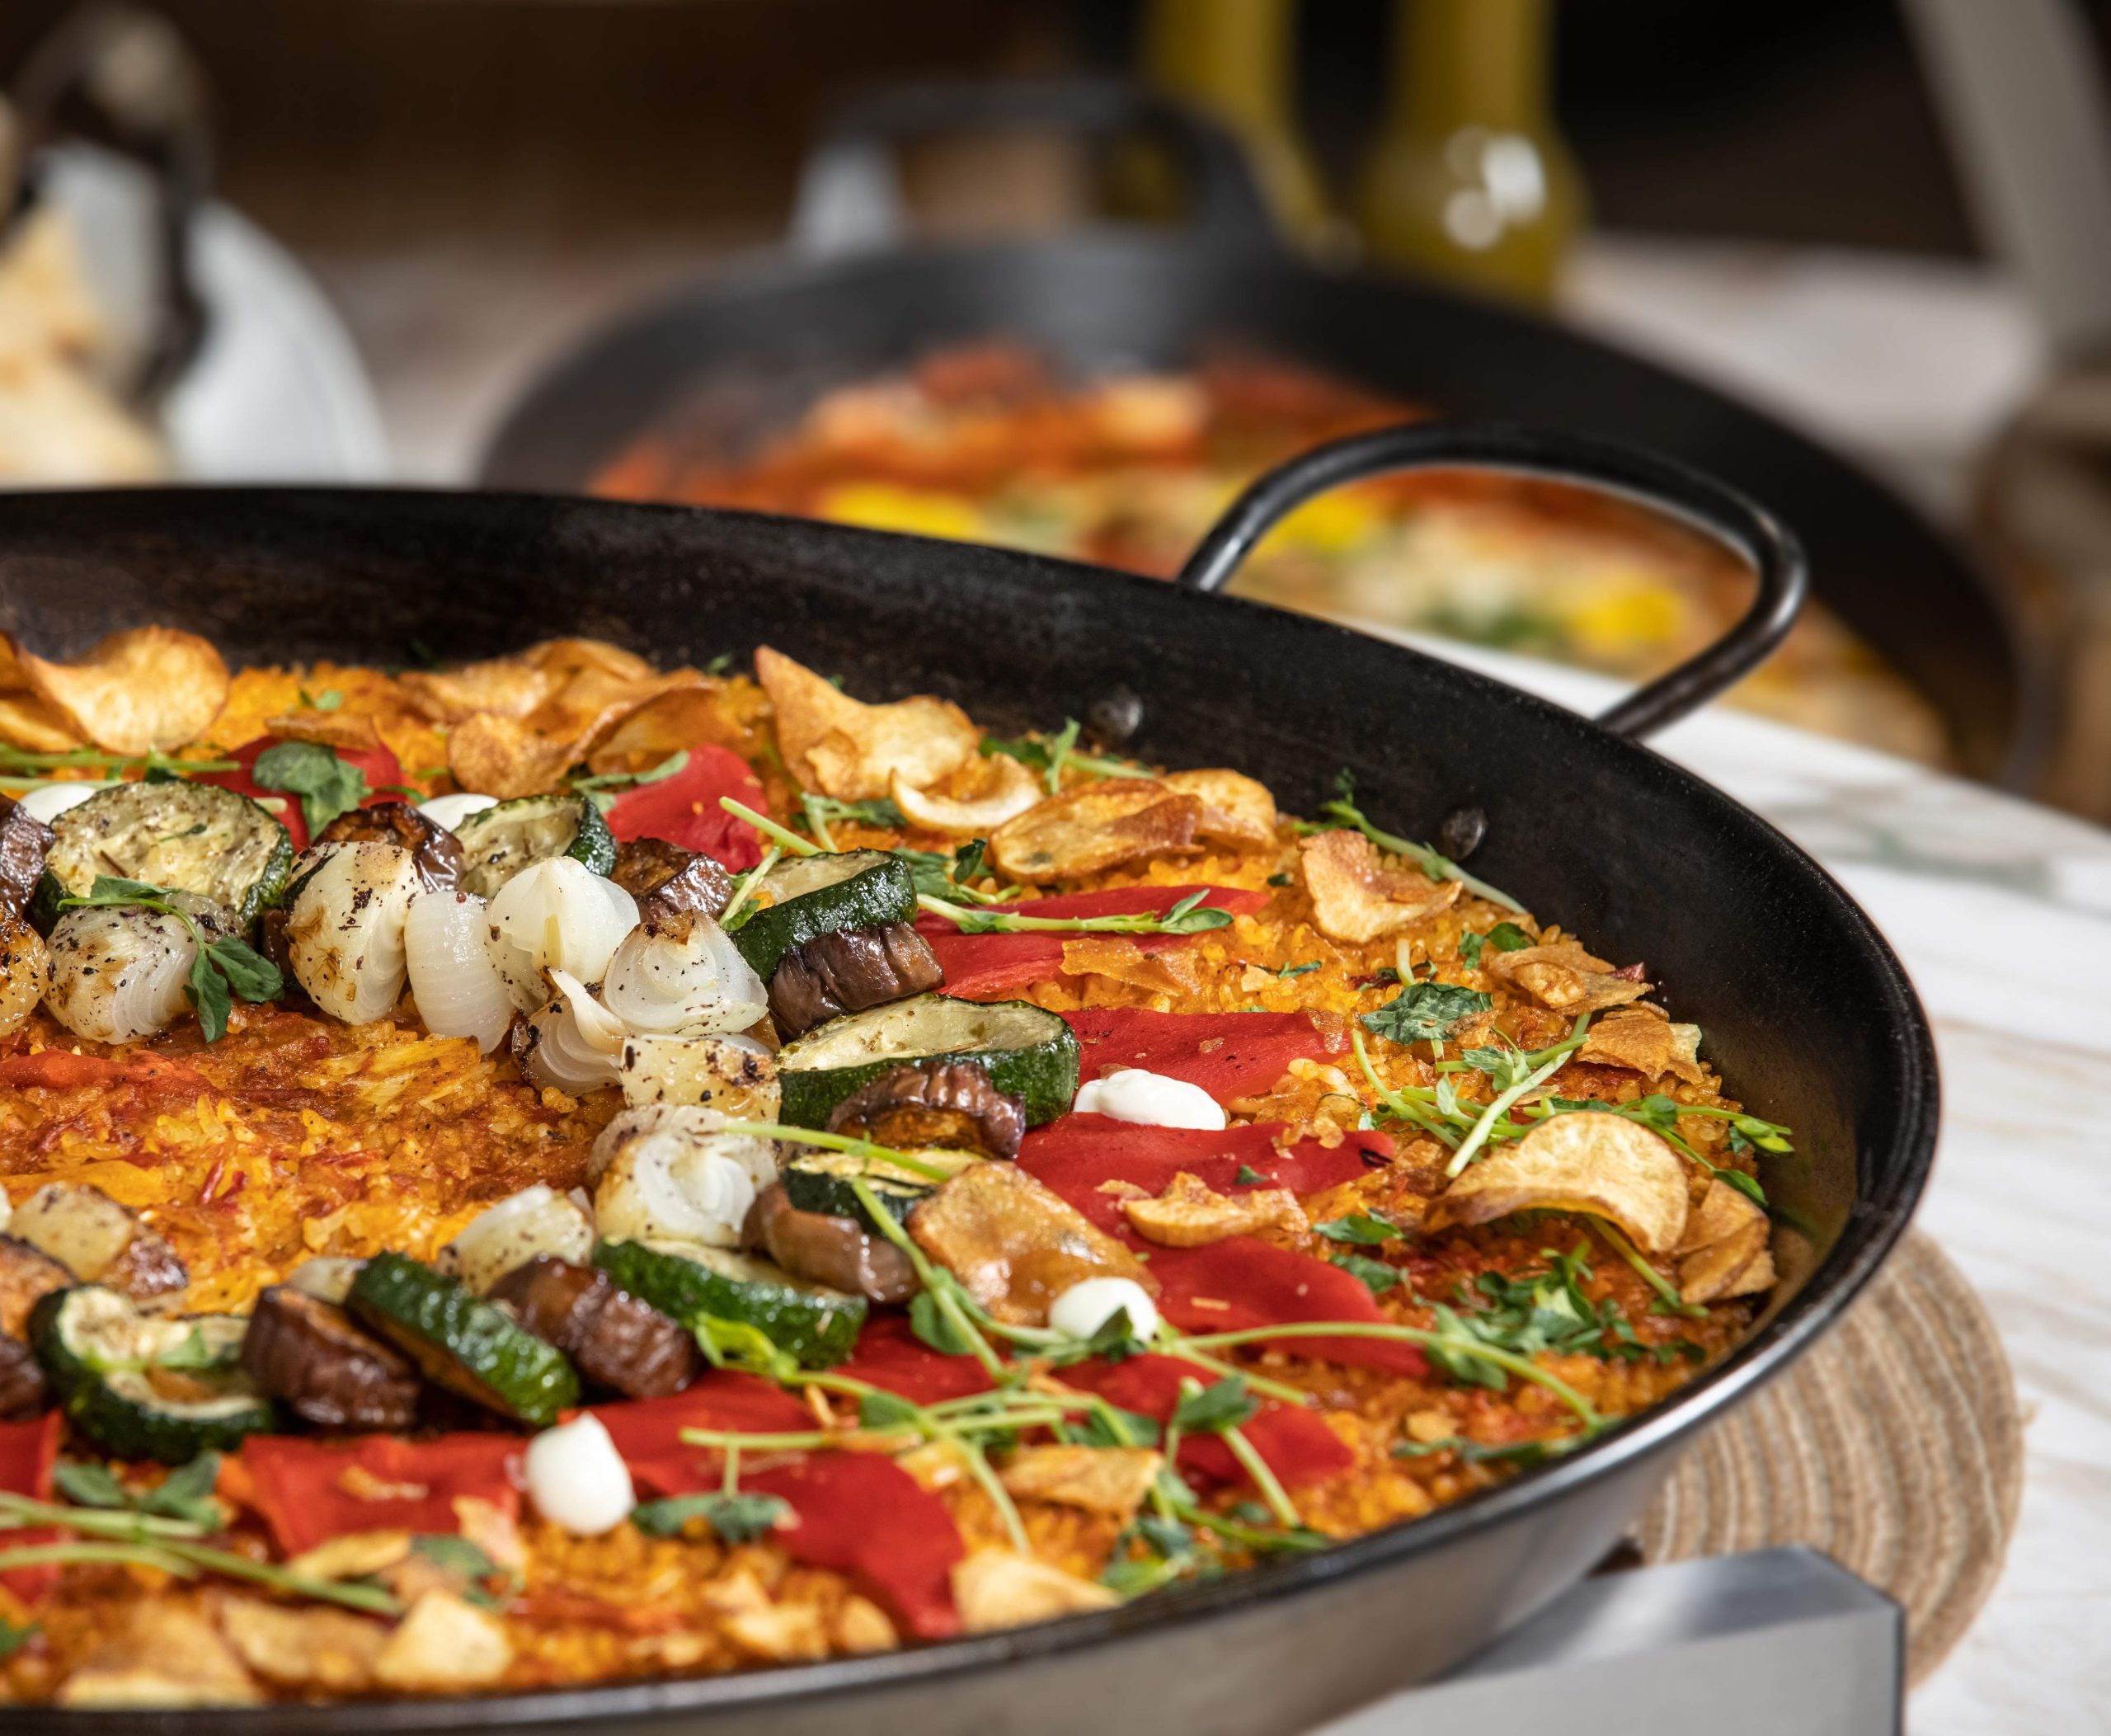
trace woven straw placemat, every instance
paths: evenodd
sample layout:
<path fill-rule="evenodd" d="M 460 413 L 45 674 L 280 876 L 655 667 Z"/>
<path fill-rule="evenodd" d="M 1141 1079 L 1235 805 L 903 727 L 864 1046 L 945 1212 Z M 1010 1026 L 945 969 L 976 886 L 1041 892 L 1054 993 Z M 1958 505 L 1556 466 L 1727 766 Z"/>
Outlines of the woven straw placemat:
<path fill-rule="evenodd" d="M 1709 1431 L 1683 1459 L 1637 1529 L 1635 1543 L 1651 1564 L 1797 1543 L 1816 1548 L 1898 1601 L 1906 1614 L 1909 1680 L 1920 1682 L 1959 1639 L 1996 1582 L 2017 1515 L 2023 1475 L 2022 1423 L 2013 1376 L 1992 1322 L 1969 1284 L 1929 1238 L 1910 1234 L 1849 1314 L 1786 1374 Z"/>

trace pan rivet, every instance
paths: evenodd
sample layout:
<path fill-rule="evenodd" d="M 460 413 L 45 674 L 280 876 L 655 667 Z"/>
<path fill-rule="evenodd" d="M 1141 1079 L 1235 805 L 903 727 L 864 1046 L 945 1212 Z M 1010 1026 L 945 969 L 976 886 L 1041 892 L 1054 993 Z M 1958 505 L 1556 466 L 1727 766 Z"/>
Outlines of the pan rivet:
<path fill-rule="evenodd" d="M 1086 721 L 1093 735 L 1107 746 L 1117 746 L 1128 743 L 1140 728 L 1143 719 L 1143 703 L 1138 694 L 1122 686 L 1093 703 L 1087 710 Z"/>
<path fill-rule="evenodd" d="M 1483 841 L 1488 825 L 1485 813 L 1480 808 L 1469 807 L 1456 809 L 1446 817 L 1439 828 L 1437 843 L 1440 850 L 1451 859 L 1460 860 L 1469 855 Z"/>

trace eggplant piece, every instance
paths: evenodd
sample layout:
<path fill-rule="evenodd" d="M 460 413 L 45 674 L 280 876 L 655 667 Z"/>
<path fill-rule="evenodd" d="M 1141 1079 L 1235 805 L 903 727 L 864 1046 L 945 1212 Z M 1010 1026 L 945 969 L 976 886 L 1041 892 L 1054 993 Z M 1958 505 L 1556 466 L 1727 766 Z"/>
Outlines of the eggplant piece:
<path fill-rule="evenodd" d="M 640 921 L 651 921 L 661 916 L 684 913 L 699 914 L 717 920 L 731 896 L 731 878 L 724 868 L 708 855 L 688 850 L 661 839 L 637 839 L 618 844 L 609 877 L 638 900 Z"/>
<path fill-rule="evenodd" d="M 909 921 L 896 921 L 820 934 L 785 953 L 769 981 L 769 1005 L 778 1032 L 786 1041 L 839 1016 L 914 995 L 937 987 L 943 980 L 943 969 L 929 945 Z"/>
<path fill-rule="evenodd" d="M 315 845 L 366 842 L 383 843 L 410 851 L 421 883 L 427 891 L 450 891 L 458 888 L 466 869 L 466 855 L 455 834 L 430 818 L 416 807 L 404 802 L 386 802 L 350 810 L 331 821 L 313 840 Z"/>
<path fill-rule="evenodd" d="M 972 1150 L 997 1160 L 1015 1158 L 1024 1135 L 1027 1117 L 1023 1098 L 998 1090 L 983 1065 L 933 1058 L 902 1065 L 877 1076 L 845 1097 L 830 1113 L 826 1130 L 864 1138 L 897 1150 L 911 1150 L 929 1147 Z"/>
<path fill-rule="evenodd" d="M 420 1382 L 412 1364 L 395 1349 L 360 1329 L 342 1308 L 286 1285 L 266 1287 L 257 1297 L 241 1348 L 241 1367 L 259 1389 L 311 1423 L 325 1428 L 390 1430 L 408 1428 L 416 1415 Z"/>
<path fill-rule="evenodd" d="M 46 856 L 57 839 L 54 830 L 12 799 L 0 796 L 0 915 L 17 918 L 24 914 L 44 874 Z"/>
<path fill-rule="evenodd" d="M 692 1337 L 667 1315 L 618 1287 L 602 1270 L 543 1254 L 508 1271 L 488 1291 L 490 1299 L 508 1305 L 523 1328 L 562 1349 L 590 1380 L 635 1399 L 668 1395 L 685 1387 L 697 1373 L 698 1354 Z"/>
<path fill-rule="evenodd" d="M 912 1263 L 892 1242 L 867 1232 L 856 1219 L 800 1209 L 792 1205 L 782 1183 L 763 1190 L 750 1211 L 743 1231 L 747 1245 L 763 1253 L 788 1273 L 882 1304 L 900 1304 L 912 1298 L 919 1286 Z"/>
<path fill-rule="evenodd" d="M 0 1421 L 20 1420 L 40 1414 L 51 1405 L 53 1397 L 43 1368 L 26 1342 L 15 1337 L 0 1337 Z"/>
<path fill-rule="evenodd" d="M 39 1414 L 52 1402 L 45 1375 L 26 1340 L 28 1317 L 32 1308 L 43 1296 L 71 1287 L 76 1280 L 68 1268 L 26 1241 L 12 1236 L 0 1236 L 0 1419 L 12 1419 Z"/>

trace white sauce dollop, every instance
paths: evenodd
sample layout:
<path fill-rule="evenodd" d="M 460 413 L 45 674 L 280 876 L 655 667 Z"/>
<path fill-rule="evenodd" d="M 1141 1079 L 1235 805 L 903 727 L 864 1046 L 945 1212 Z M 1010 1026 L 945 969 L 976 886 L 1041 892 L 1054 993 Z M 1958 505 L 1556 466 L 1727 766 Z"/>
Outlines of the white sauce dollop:
<path fill-rule="evenodd" d="M 574 1536 L 591 1536 L 607 1533 L 628 1516 L 637 1503 L 629 1473 L 603 1423 L 590 1413 L 538 1434 L 529 1445 L 524 1460 L 527 1490 L 537 1510 L 545 1517 Z"/>
<path fill-rule="evenodd" d="M 98 785 L 82 781 L 44 786 L 29 791 L 19 798 L 18 805 L 34 818 L 48 826 L 56 816 L 84 802 L 100 792 Z"/>
<path fill-rule="evenodd" d="M 463 821 L 473 814 L 497 806 L 497 799 L 488 795 L 463 793 L 440 795 L 418 804 L 418 812 L 438 825 L 451 831 L 458 829 Z"/>
<path fill-rule="evenodd" d="M 1126 1069 L 1082 1085 L 1072 1107 L 1077 1113 L 1098 1113 L 1125 1122 L 1162 1127 L 1220 1131 L 1228 1125 L 1223 1108 L 1200 1086 L 1140 1069 Z"/>
<path fill-rule="evenodd" d="M 1155 1335 L 1160 1318 L 1151 1296 L 1136 1282 L 1130 1278 L 1103 1277 L 1084 1279 L 1062 1292 L 1050 1307 L 1049 1321 L 1051 1329 L 1076 1340 L 1088 1340 L 1118 1312 L 1126 1310 L 1133 1337 L 1148 1342 Z"/>

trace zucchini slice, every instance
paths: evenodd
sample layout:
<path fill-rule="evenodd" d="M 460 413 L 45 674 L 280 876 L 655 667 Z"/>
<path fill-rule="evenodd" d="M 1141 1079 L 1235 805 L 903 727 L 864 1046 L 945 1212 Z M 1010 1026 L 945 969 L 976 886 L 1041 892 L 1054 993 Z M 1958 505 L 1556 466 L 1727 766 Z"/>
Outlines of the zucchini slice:
<path fill-rule="evenodd" d="M 797 1279 L 771 1263 L 700 1244 L 651 1244 L 632 1241 L 600 1244 L 594 1261 L 620 1288 L 694 1331 L 707 1317 L 755 1328 L 804 1367 L 818 1368 L 839 1362 L 852 1353 L 867 1313 L 867 1299 Z"/>
<path fill-rule="evenodd" d="M 249 1322 L 242 1316 L 220 1315 L 161 1319 L 143 1315 L 122 1293 L 101 1286 L 80 1286 L 47 1294 L 30 1311 L 30 1340 L 72 1425 L 113 1456 L 181 1465 L 209 1450 L 233 1450 L 249 1434 L 271 1431 L 278 1425 L 274 1406 L 239 1369 L 239 1350 Z"/>
<path fill-rule="evenodd" d="M 58 920 L 60 898 L 88 894 L 99 875 L 131 879 L 208 898 L 233 911 L 245 930 L 283 889 L 294 859 L 289 832 L 268 811 L 250 797 L 219 786 L 179 780 L 124 783 L 104 790 L 59 816 L 31 914 L 46 931 Z"/>
<path fill-rule="evenodd" d="M 735 945 L 766 985 L 787 953 L 824 934 L 913 920 L 917 908 L 913 873 L 908 863 L 883 851 L 862 850 L 790 859 L 773 866 L 760 883 L 774 901 L 755 910 L 732 932 Z"/>
<path fill-rule="evenodd" d="M 597 875 L 607 876 L 615 863 L 615 843 L 598 806 L 586 796 L 551 793 L 516 797 L 468 816 L 454 831 L 466 856 L 460 889 L 487 900 L 516 874 L 537 862 L 570 855 Z"/>
<path fill-rule="evenodd" d="M 898 1221 L 905 1221 L 913 1210 L 943 1183 L 882 1160 L 847 1152 L 807 1149 L 797 1151 L 781 1167 L 780 1179 L 790 1204 L 799 1210 L 856 1219 L 874 1234 L 885 1234 L 861 1204 L 851 1183 L 853 1179 L 864 1179 L 883 1210 Z M 974 1162 L 990 1160 L 971 1153 L 923 1150 L 913 1154 L 921 1162 L 955 1174 Z"/>
<path fill-rule="evenodd" d="M 824 1127 L 831 1110 L 852 1092 L 891 1066 L 933 1056 L 983 1065 L 997 1089 L 1023 1099 L 1028 1125 L 1039 1125 L 1069 1110 L 1079 1084 L 1080 1050 L 1074 1033 L 1058 1014 L 1020 1000 L 979 1003 L 925 994 L 837 1019 L 784 1046 L 778 1054 L 783 1122 L 793 1126 Z"/>
<path fill-rule="evenodd" d="M 401 1254 L 385 1251 L 366 1260 L 346 1296 L 346 1306 L 358 1320 L 409 1357 L 430 1381 L 507 1417 L 536 1428 L 548 1427 L 580 1400 L 578 1376 L 561 1351 L 523 1329 L 502 1309 L 472 1294 L 459 1283 Z"/>

